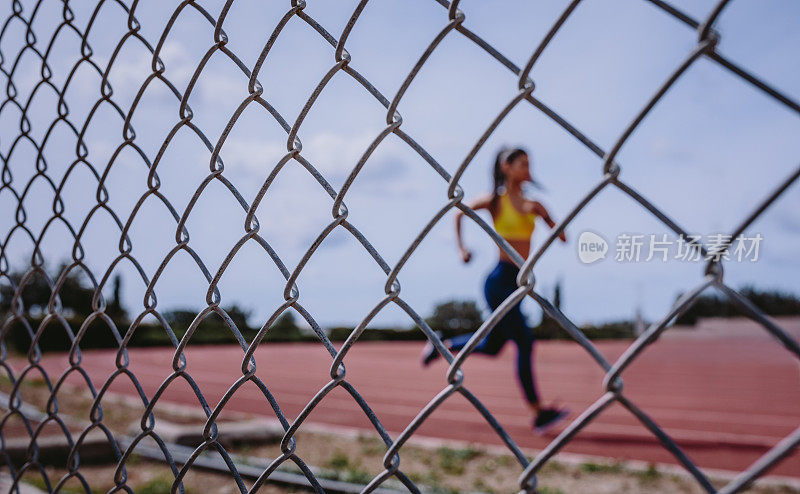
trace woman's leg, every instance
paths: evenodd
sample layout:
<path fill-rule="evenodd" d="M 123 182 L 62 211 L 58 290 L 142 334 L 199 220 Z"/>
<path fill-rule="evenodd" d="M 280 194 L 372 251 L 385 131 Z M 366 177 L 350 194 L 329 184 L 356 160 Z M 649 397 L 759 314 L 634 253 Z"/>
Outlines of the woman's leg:
<path fill-rule="evenodd" d="M 526 399 L 535 415 L 533 423 L 534 430 L 541 434 L 565 418 L 569 411 L 563 408 L 545 407 L 541 406 L 534 375 L 533 366 L 534 339 L 532 330 L 527 324 L 518 304 L 505 316 L 502 322 L 506 325 L 506 330 L 517 346 L 517 376 Z"/>
<path fill-rule="evenodd" d="M 503 283 L 503 266 L 498 264 L 495 268 L 488 276 L 484 285 L 484 294 L 491 309 L 494 310 L 505 297 L 506 290 Z M 505 329 L 502 325 L 498 324 L 496 327 L 491 329 L 488 335 L 483 338 L 473 350 L 477 353 L 483 353 L 489 355 L 496 355 L 508 339 Z M 464 347 L 474 334 L 475 332 L 458 335 L 446 340 L 445 343 L 451 351 L 459 351 Z"/>
<path fill-rule="evenodd" d="M 526 399 L 535 412 L 539 410 L 539 398 L 534 379 L 532 358 L 533 354 L 533 334 L 526 321 L 518 303 L 501 319 L 490 334 L 495 333 L 502 336 L 496 339 L 497 343 L 487 342 L 488 351 L 496 349 L 496 352 L 508 338 L 513 339 L 517 347 L 517 356 L 516 367 L 518 380 Z M 506 266 L 501 266 L 500 275 L 491 283 L 487 280 L 485 295 L 493 311 L 509 296 L 517 289 L 516 281 L 517 269 Z"/>
<path fill-rule="evenodd" d="M 503 333 L 500 328 L 495 328 L 490 331 L 490 333 L 475 347 L 474 352 L 483 353 L 489 355 L 496 355 L 504 342 L 506 338 L 497 338 L 497 334 Z M 464 347 L 475 333 L 475 332 L 458 335 L 445 340 L 446 346 L 452 351 L 459 351 Z"/>
<path fill-rule="evenodd" d="M 450 350 L 457 351 L 464 347 L 471 337 L 473 336 L 474 332 L 470 333 L 461 334 L 445 340 L 446 345 Z"/>
<path fill-rule="evenodd" d="M 508 287 L 508 279 L 513 269 L 503 263 L 498 263 L 495 269 L 490 273 L 485 282 L 484 287 L 484 295 L 491 310 L 494 311 L 502 302 L 506 297 L 512 293 L 515 287 Z M 502 348 L 509 337 L 508 329 L 507 325 L 503 323 L 505 316 L 489 332 L 483 340 L 478 346 L 480 352 L 492 356 L 497 355 Z"/>
<path fill-rule="evenodd" d="M 509 324 L 513 325 L 513 329 L 509 329 L 512 338 L 516 344 L 517 348 L 517 375 L 521 386 L 527 400 L 535 411 L 539 411 L 539 397 L 536 386 L 533 368 L 533 357 L 534 341 L 532 330 L 528 327 L 520 310 L 518 304 L 507 316 L 511 316 Z"/>

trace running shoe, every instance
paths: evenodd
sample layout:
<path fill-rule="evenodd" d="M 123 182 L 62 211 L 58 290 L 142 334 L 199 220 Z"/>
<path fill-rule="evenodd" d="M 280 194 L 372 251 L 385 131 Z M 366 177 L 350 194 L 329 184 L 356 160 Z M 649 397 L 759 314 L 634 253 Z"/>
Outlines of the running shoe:
<path fill-rule="evenodd" d="M 538 413 L 533 423 L 534 431 L 538 434 L 542 434 L 560 422 L 568 416 L 569 412 L 566 408 L 543 408 Z"/>

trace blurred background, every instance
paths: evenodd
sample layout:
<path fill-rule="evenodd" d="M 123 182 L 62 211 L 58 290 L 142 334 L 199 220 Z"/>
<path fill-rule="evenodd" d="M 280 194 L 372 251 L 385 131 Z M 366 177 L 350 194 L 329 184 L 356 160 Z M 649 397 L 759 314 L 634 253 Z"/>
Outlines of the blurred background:
<path fill-rule="evenodd" d="M 712 62 L 701 59 L 684 74 L 623 147 L 618 159 L 624 179 L 686 230 L 703 236 L 729 232 L 798 165 L 796 143 L 800 122 L 792 112 Z M 534 94 L 606 150 L 693 47 L 697 34 L 650 4 L 639 0 L 587 1 L 570 18 L 533 68 Z M 538 291 L 552 299 L 558 285 L 562 311 L 579 325 L 633 320 L 638 310 L 646 321 L 661 318 L 680 293 L 695 285 L 705 264 L 682 261 L 617 262 L 611 258 L 586 266 L 576 256 L 578 233 L 590 229 L 612 242 L 622 232 L 676 236 L 633 200 L 611 187 L 604 190 L 567 228 L 568 243 L 551 245 L 535 268 Z M 447 36 L 419 73 L 399 105 L 403 128 L 452 174 L 493 119 L 516 94 L 516 77 L 462 36 Z M 392 266 L 446 199 L 447 183 L 403 141 L 391 134 L 377 148 L 345 197 L 349 218 Z M 520 145 L 530 152 L 533 176 L 545 186 L 527 193 L 543 203 L 558 222 L 602 178 L 602 161 L 537 109 L 524 102 L 515 108 L 476 155 L 460 182 L 468 199 L 491 190 L 491 165 L 501 145 Z M 469 219 L 464 222 L 465 241 L 475 257 L 465 266 L 457 256 L 452 210 L 435 226 L 399 274 L 403 298 L 425 318 L 446 302 L 471 303 L 486 316 L 481 284 L 497 257 L 495 244 Z M 427 45 L 444 26 L 440 4 L 418 1 L 368 3 L 347 43 L 353 66 L 390 100 Z M 348 75 L 340 72 L 326 85 L 299 130 L 304 155 L 337 190 L 370 144 L 385 127 L 385 109 Z M 324 328 L 356 325 L 382 297 L 385 274 L 348 231 L 337 227 L 323 242 L 298 278 L 302 304 Z M 745 1 L 732 2 L 717 23 L 723 38 L 718 50 L 792 98 L 800 81 L 800 59 L 797 55 L 799 5 L 791 0 Z M 56 186 L 63 179 L 64 216 L 82 235 L 86 264 L 100 280 L 119 252 L 120 229 L 103 209 L 93 211 L 98 180 L 77 158 L 74 134 L 61 122 L 52 129 L 42 156 Z M 332 200 L 300 164 L 292 160 L 282 169 L 257 211 L 261 233 L 291 271 L 331 218 Z M 332 47 L 305 23 L 293 18 L 283 30 L 258 77 L 264 87 L 264 97 L 291 125 L 317 84 L 334 63 Z M 800 195 L 790 188 L 746 233 L 763 235 L 757 262 L 727 262 L 725 279 L 733 286 L 789 295 L 797 290 Z M 225 176 L 249 203 L 286 150 L 286 133 L 264 108 L 251 103 L 237 121 L 221 150 Z M 468 26 L 521 67 L 565 7 L 562 1 L 504 3 L 462 2 Z M 147 165 L 130 147 L 113 156 L 121 142 L 123 121 L 108 102 L 99 105 L 84 132 L 89 161 L 100 172 L 114 159 L 105 182 L 111 207 L 124 223 L 147 188 Z M 252 241 L 243 246 L 219 281 L 223 307 L 237 306 L 249 326 L 260 327 L 283 300 L 284 279 L 262 248 Z M 190 243 L 212 274 L 244 232 L 244 211 L 225 187 L 216 179 L 204 190 L 187 221 Z M 211 56 L 188 99 L 197 126 L 214 146 L 232 114 L 247 96 L 247 77 L 220 51 Z M 37 236 L 53 213 L 53 188 L 41 177 L 31 180 L 37 150 L 23 138 L 8 155 L 20 125 L 20 110 L 7 104 L 0 120 L 0 146 L 15 188 L 29 184 L 23 201 L 27 225 Z M 175 134 L 156 165 L 162 192 L 181 214 L 209 171 L 211 151 L 185 125 Z M 213 43 L 213 28 L 191 7 L 179 16 L 163 40 L 164 75 L 183 93 L 201 59 Z M 229 48 L 251 68 L 286 8 L 277 2 L 236 1 L 224 22 Z M 132 253 L 150 279 L 175 242 L 176 220 L 152 194 L 139 208 L 130 226 Z M 157 79 L 143 93 L 131 120 L 138 144 L 152 161 L 179 118 L 179 100 Z M 208 283 L 191 257 L 182 251 L 171 260 L 156 284 L 159 311 L 197 311 L 204 306 Z M 118 52 L 108 76 L 115 100 L 126 113 L 149 74 L 151 54 L 131 37 Z M 143 310 L 144 281 L 131 263 L 123 260 L 112 269 L 103 293 L 132 319 Z M 104 69 L 127 27 L 127 13 L 111 2 L 103 6 L 88 39 L 95 60 Z M 84 62 L 74 73 L 66 95 L 71 121 L 83 123 L 100 97 L 100 76 Z M 48 55 L 55 85 L 62 87 L 80 51 L 80 39 L 64 30 Z M 57 114 L 57 96 L 44 85 L 27 108 L 31 136 L 40 142 Z M 73 238 L 61 222 L 53 222 L 40 242 L 51 271 L 69 259 Z M 136 8 L 142 35 L 155 47 L 174 6 L 147 1 Z M 337 37 L 355 5 L 310 2 L 305 11 Z M 41 61 L 28 50 L 15 67 L 16 100 L 24 102 L 41 77 Z M 4 261 L 13 267 L 29 263 L 32 241 L 18 230 L 4 239 Z M 42 7 L 36 18 L 37 48 L 43 51 L 62 14 L 59 8 Z M 371 326 L 406 329 L 414 322 L 392 303 L 376 316 Z M 0 192 L 0 232 L 10 232 L 15 222 L 17 201 L 7 188 Z M 24 39 L 24 26 L 11 22 L 1 42 L 4 55 L 18 52 Z M 673 2 L 698 19 L 710 12 L 714 0 Z M 94 5 L 72 4 L 77 25 L 87 25 Z M 534 302 L 526 299 L 522 307 L 534 326 L 542 317 Z M 542 222 L 533 235 L 537 247 L 549 233 Z M 222 4 L 205 6 L 215 18 Z M 2 280 L 7 305 L 9 284 Z M 296 313 L 296 324 L 309 327 Z"/>

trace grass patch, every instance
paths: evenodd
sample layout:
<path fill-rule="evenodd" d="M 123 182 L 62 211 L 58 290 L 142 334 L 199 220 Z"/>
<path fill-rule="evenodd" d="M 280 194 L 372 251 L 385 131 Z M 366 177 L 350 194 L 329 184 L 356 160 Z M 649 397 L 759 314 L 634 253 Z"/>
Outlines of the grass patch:
<path fill-rule="evenodd" d="M 32 472 L 32 473 L 23 475 L 23 483 L 34 487 L 45 492 L 49 491 L 47 484 L 42 476 Z M 70 485 L 65 485 L 59 489 L 58 493 L 69 494 L 85 494 L 84 488 L 74 487 Z M 56 485 L 60 479 L 56 479 L 50 478 L 51 484 L 50 488 L 55 489 Z M 76 483 L 78 480 L 72 479 L 70 483 Z"/>
<path fill-rule="evenodd" d="M 0 375 L 0 385 L 4 388 L 8 388 L 10 389 L 12 385 L 12 381 L 9 375 L 5 374 Z"/>
<path fill-rule="evenodd" d="M 546 486 L 542 486 L 537 488 L 537 492 L 540 494 L 564 494 L 563 490 L 548 487 Z"/>
<path fill-rule="evenodd" d="M 329 461 L 328 463 L 328 467 L 335 470 L 341 470 L 346 468 L 350 465 L 350 460 L 348 456 L 344 453 L 340 451 L 336 451 Z"/>
<path fill-rule="evenodd" d="M 490 494 L 494 494 L 498 491 L 488 485 L 482 478 L 478 478 L 474 481 L 473 486 L 476 490 Z"/>
<path fill-rule="evenodd" d="M 624 470 L 624 466 L 621 462 L 617 462 L 608 464 L 601 464 L 590 462 L 584 462 L 579 467 L 581 472 L 588 473 L 601 473 L 616 474 L 620 473 Z"/>
<path fill-rule="evenodd" d="M 163 475 L 152 479 L 140 487 L 135 490 L 139 494 L 170 494 L 174 478 Z M 192 494 L 191 489 L 185 489 L 185 494 Z"/>
<path fill-rule="evenodd" d="M 48 387 L 48 383 L 44 378 L 40 376 L 41 377 L 26 377 L 20 384 L 20 389 L 40 388 L 44 388 Z M 13 382 L 11 378 L 8 374 L 4 373 L 5 374 L 0 375 L 0 385 L 1 387 L 10 391 L 13 386 Z"/>
<path fill-rule="evenodd" d="M 373 476 L 361 466 L 360 462 L 351 460 L 347 454 L 337 450 L 328 462 L 327 466 L 333 471 L 332 475 L 328 476 L 328 478 L 359 484 L 366 484 L 370 482 Z"/>
<path fill-rule="evenodd" d="M 482 455 L 483 452 L 471 446 L 465 448 L 457 449 L 446 447 L 441 447 L 437 450 L 439 466 L 445 473 L 459 475 L 463 473 L 465 465 L 471 460 Z"/>
<path fill-rule="evenodd" d="M 662 475 L 653 463 L 649 463 L 647 469 L 634 472 L 634 474 L 640 482 L 652 482 L 660 478 Z"/>
<path fill-rule="evenodd" d="M 23 383 L 23 386 L 27 385 L 28 387 L 33 388 L 37 388 L 48 387 L 47 381 L 43 378 L 39 377 L 39 378 L 26 379 Z"/>
<path fill-rule="evenodd" d="M 376 455 L 382 455 L 387 449 L 387 447 L 383 441 L 373 436 L 366 434 L 359 434 L 357 437 L 357 441 L 360 447 L 362 454 L 369 456 Z"/>
<path fill-rule="evenodd" d="M 564 464 L 558 461 L 554 460 L 550 460 L 543 465 L 540 472 L 552 474 L 562 473 L 566 471 L 566 468 Z"/>

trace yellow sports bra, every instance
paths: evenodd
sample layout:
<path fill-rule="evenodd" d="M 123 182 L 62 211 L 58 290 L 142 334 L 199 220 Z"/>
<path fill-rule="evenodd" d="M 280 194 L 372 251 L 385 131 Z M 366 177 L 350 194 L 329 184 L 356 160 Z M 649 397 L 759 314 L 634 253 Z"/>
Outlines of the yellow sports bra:
<path fill-rule="evenodd" d="M 523 214 L 516 210 L 512 204 L 508 194 L 504 193 L 499 195 L 500 201 L 500 209 L 494 220 L 494 227 L 498 234 L 507 240 L 529 240 L 533 232 L 537 215 L 534 213 Z"/>

